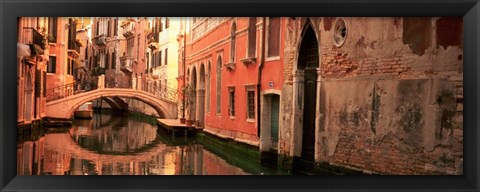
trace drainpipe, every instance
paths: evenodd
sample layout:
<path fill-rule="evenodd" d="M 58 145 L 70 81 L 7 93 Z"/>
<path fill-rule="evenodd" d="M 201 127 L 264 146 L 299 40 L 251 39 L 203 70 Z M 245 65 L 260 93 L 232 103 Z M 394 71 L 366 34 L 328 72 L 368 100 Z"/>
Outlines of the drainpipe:
<path fill-rule="evenodd" d="M 264 65 L 265 59 L 265 45 L 266 25 L 266 17 L 263 17 L 262 20 L 262 30 L 261 55 L 261 59 L 258 67 L 257 86 L 257 112 L 258 116 L 257 121 L 257 134 L 260 138 L 261 121 L 260 116 L 261 109 L 260 111 L 261 98 L 261 94 L 260 92 L 261 88 L 261 84 L 262 70 Z"/>

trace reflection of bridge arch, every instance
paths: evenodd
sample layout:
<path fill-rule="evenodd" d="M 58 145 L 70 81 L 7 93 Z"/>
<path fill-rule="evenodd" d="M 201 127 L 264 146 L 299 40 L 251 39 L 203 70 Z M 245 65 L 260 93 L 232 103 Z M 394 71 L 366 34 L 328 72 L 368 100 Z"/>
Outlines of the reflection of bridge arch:
<path fill-rule="evenodd" d="M 72 139 L 69 132 L 65 133 L 54 133 L 46 134 L 45 137 L 45 146 L 46 149 L 57 151 L 61 154 L 72 154 L 74 157 L 87 160 L 94 162 L 110 163 L 123 162 L 142 162 L 149 161 L 154 156 L 171 152 L 172 148 L 167 146 L 166 144 L 161 143 L 154 145 L 150 148 L 144 151 L 136 153 L 126 155 L 122 155 L 100 154 L 94 152 L 86 149 L 82 147 Z"/>
<path fill-rule="evenodd" d="M 127 97 L 136 99 L 141 101 L 147 104 L 153 108 L 158 113 L 159 117 L 164 118 L 176 118 L 177 110 L 176 103 L 156 96 L 150 93 L 131 89 L 113 88 L 106 88 L 104 89 L 99 89 L 83 93 L 78 94 L 53 101 L 47 103 L 46 111 L 47 117 L 66 119 L 70 119 L 74 111 L 81 105 L 87 102 L 104 97 Z"/>

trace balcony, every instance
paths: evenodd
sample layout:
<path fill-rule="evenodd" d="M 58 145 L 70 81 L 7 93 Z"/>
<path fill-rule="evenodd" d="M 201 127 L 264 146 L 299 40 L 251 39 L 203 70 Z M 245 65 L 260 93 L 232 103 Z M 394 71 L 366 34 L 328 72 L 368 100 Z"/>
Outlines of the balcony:
<path fill-rule="evenodd" d="M 150 32 L 147 36 L 148 41 L 149 45 L 151 43 L 158 43 L 159 41 L 158 33 L 154 32 Z"/>
<path fill-rule="evenodd" d="M 134 61 L 133 58 L 127 56 L 123 56 L 121 57 L 120 58 L 120 62 L 121 66 L 120 70 L 124 72 L 125 73 L 131 74 L 133 71 L 133 65 Z"/>
<path fill-rule="evenodd" d="M 24 28 L 23 31 L 24 32 L 23 39 L 23 43 L 30 45 L 32 55 L 36 55 L 43 54 L 43 52 L 46 48 L 46 45 L 45 40 L 43 35 L 33 28 Z"/>
<path fill-rule="evenodd" d="M 69 41 L 68 46 L 68 54 L 70 57 L 77 58 L 80 56 L 80 47 L 81 47 L 79 42 L 75 41 Z"/>
<path fill-rule="evenodd" d="M 106 36 L 103 34 L 96 36 L 95 39 L 95 43 L 100 46 L 102 45 L 106 45 Z"/>
<path fill-rule="evenodd" d="M 128 37 L 134 35 L 135 33 L 135 20 L 131 19 L 128 20 L 123 23 L 122 24 L 123 31 L 123 35 L 124 37 Z"/>

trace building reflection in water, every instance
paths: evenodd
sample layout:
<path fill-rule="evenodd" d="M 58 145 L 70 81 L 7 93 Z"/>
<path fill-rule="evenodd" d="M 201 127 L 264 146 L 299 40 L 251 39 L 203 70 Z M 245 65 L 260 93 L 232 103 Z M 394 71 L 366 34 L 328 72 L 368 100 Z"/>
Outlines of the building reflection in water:
<path fill-rule="evenodd" d="M 18 175 L 244 175 L 248 173 L 207 150 L 201 144 L 197 144 L 190 138 L 172 138 L 171 136 L 159 134 L 157 125 L 153 125 L 139 120 L 105 114 L 95 114 L 92 120 L 76 120 L 70 129 L 48 128 L 47 133 L 19 143 L 17 147 L 17 157 L 18 161 L 17 168 Z"/>

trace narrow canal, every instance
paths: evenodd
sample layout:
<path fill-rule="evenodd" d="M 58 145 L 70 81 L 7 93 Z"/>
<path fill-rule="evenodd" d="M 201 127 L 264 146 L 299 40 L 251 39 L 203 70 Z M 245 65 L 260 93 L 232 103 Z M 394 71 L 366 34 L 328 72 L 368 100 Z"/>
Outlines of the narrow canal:
<path fill-rule="evenodd" d="M 68 128 L 48 127 L 37 132 L 22 136 L 18 143 L 17 150 L 17 171 L 19 175 L 252 175 L 267 175 L 290 174 L 290 172 L 278 170 L 261 164 L 258 149 L 224 141 L 203 133 L 188 137 L 182 136 L 173 136 L 157 126 L 154 119 L 143 116 L 129 114 L 117 115 L 101 113 L 94 113 L 93 119 L 74 120 L 73 125 Z"/>

